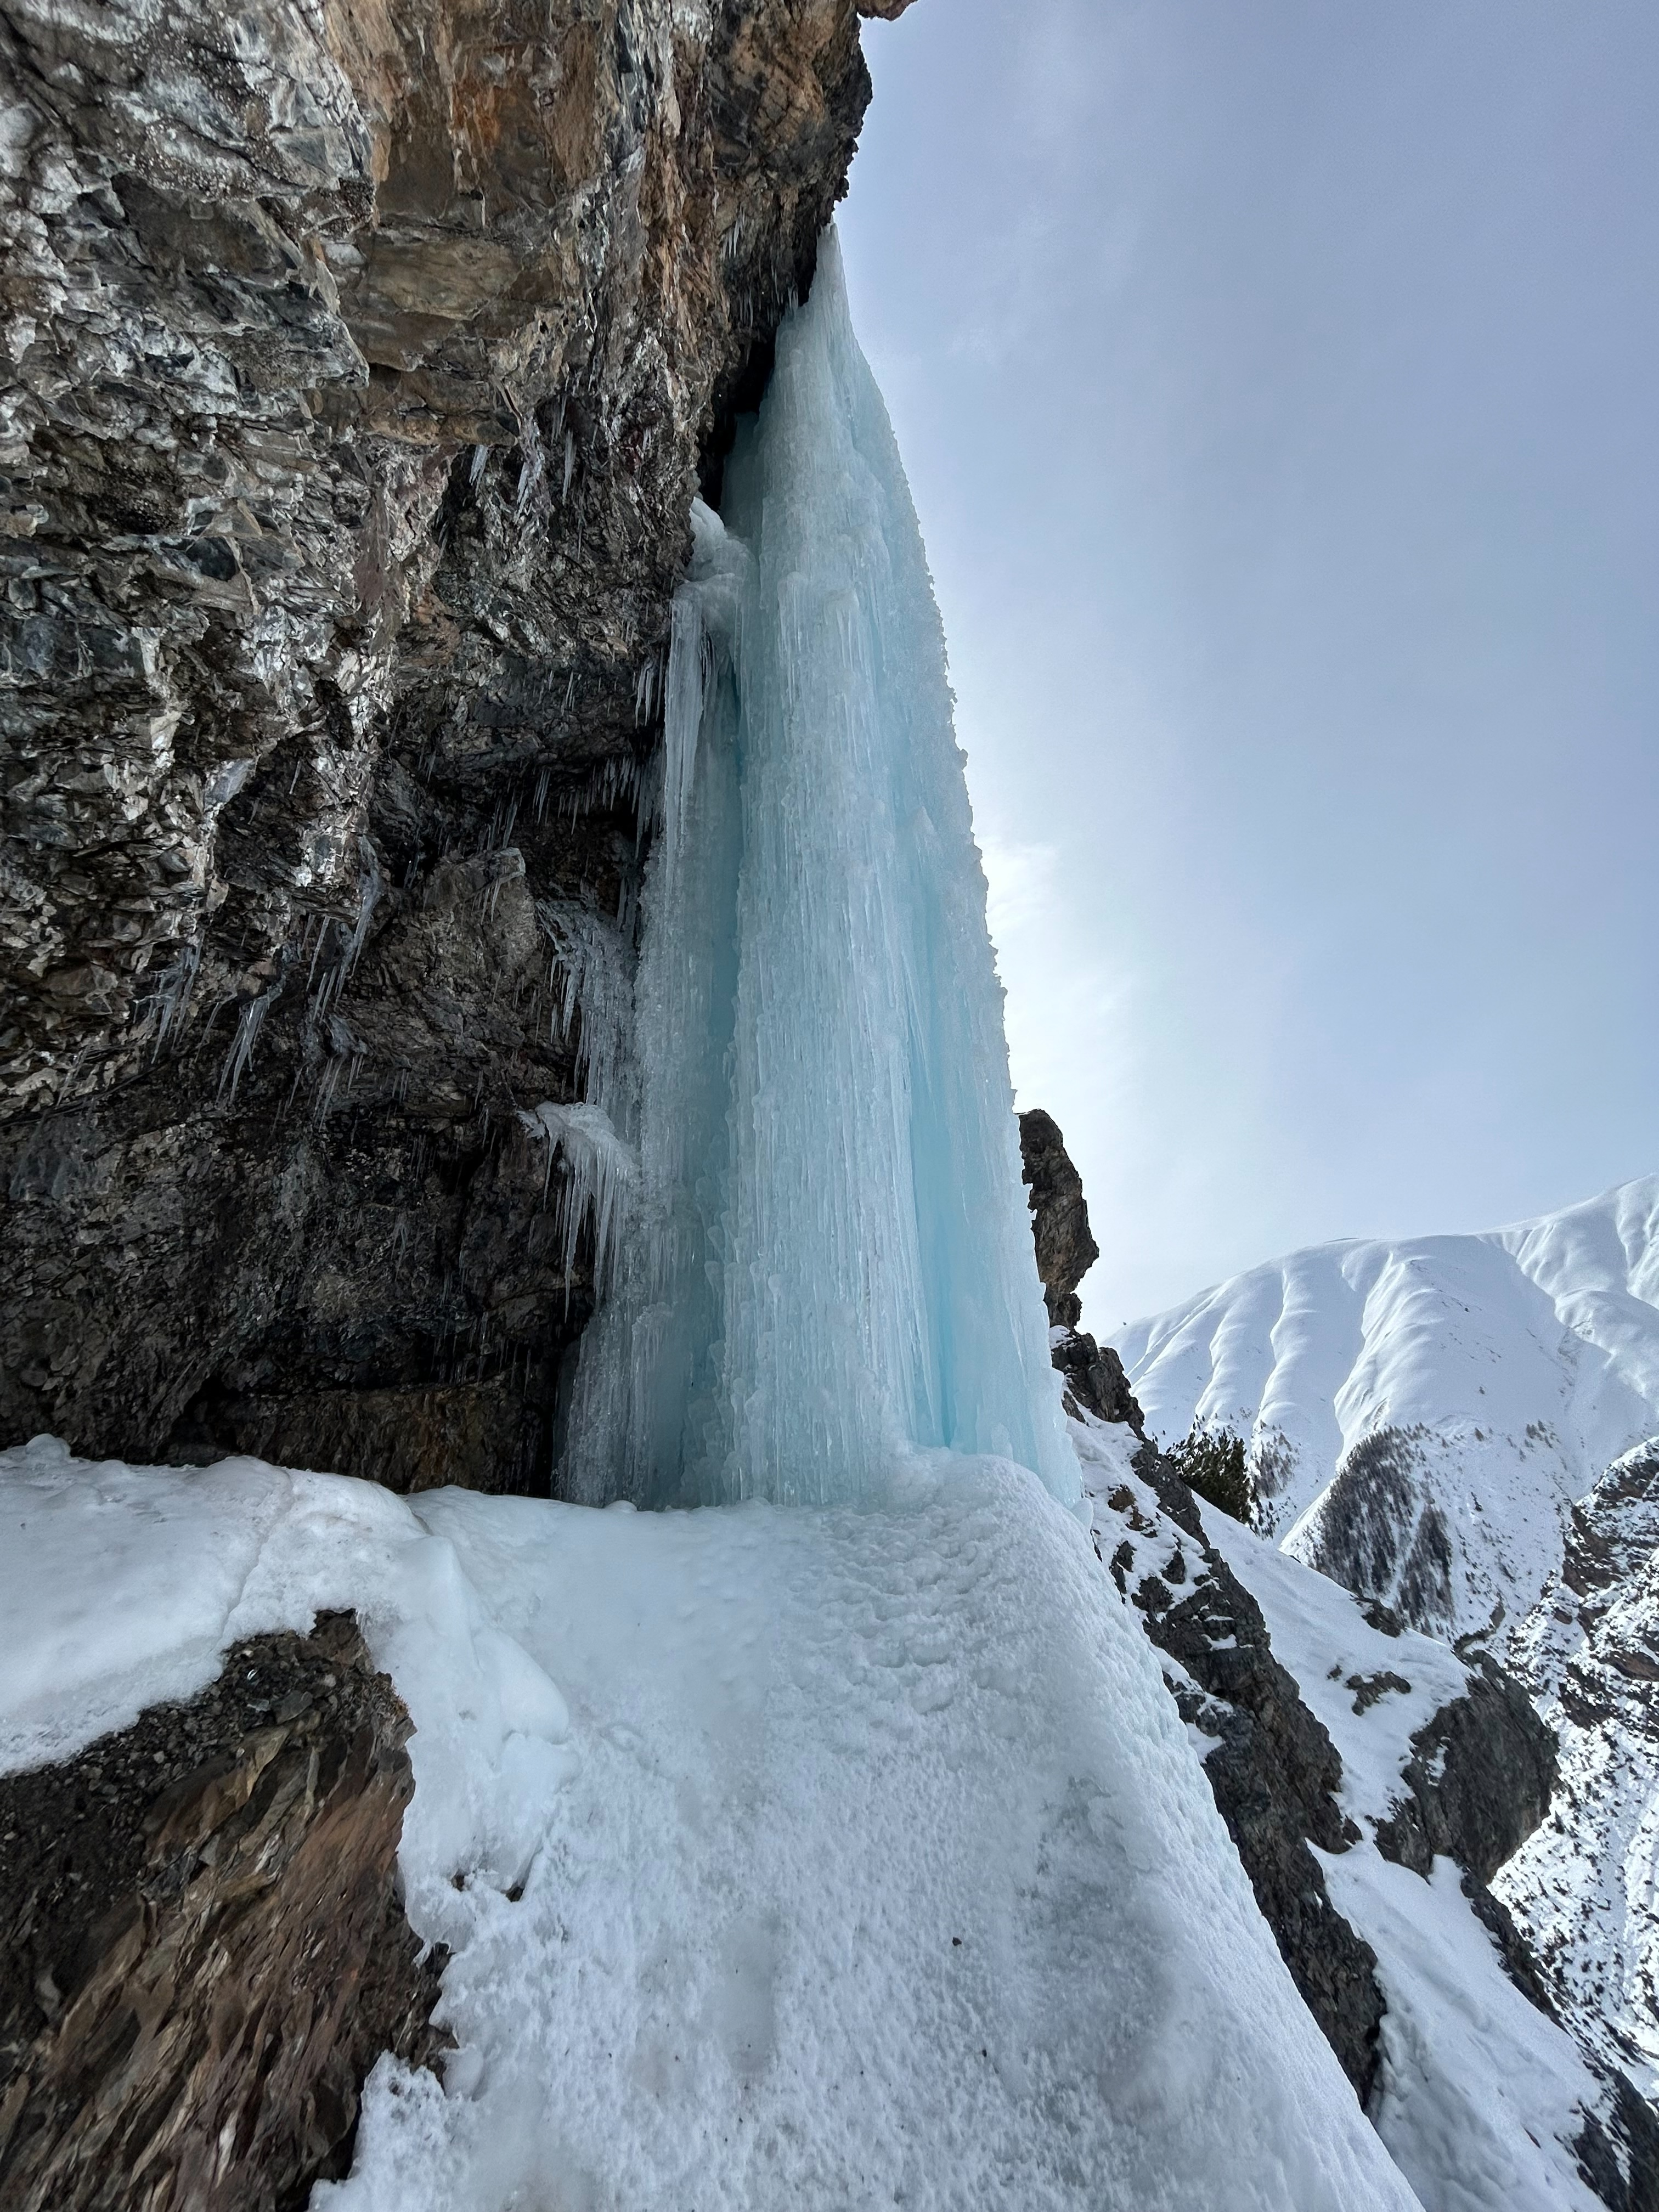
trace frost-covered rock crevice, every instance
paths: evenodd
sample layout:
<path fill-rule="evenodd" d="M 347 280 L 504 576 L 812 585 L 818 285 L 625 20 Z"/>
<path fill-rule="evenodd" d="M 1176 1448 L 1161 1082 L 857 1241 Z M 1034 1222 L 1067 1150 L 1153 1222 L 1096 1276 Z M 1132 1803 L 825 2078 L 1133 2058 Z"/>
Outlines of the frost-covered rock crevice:
<path fill-rule="evenodd" d="M 1562 1782 L 1547 1818 L 1498 1878 L 1497 1890 L 1526 1930 L 1564 2013 L 1577 2033 L 1651 2094 L 1659 2080 L 1659 1949 L 1652 1912 L 1659 1811 L 1659 1441 L 1650 1440 L 1614 1462 L 1574 1510 L 1562 1565 L 1514 1639 L 1515 1664 L 1559 1739 Z"/>

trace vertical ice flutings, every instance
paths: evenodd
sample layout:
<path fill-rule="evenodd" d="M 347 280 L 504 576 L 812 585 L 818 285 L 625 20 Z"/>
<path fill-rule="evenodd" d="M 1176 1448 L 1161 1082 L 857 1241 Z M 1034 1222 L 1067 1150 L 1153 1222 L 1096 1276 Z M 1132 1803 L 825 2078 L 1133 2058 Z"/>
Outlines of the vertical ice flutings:
<path fill-rule="evenodd" d="M 1034 1468 L 1057 1495 L 1075 1496 L 1079 1472 L 1060 1419 L 1021 1185 L 1002 1017 L 945 655 L 921 534 L 884 406 L 851 329 L 837 245 L 825 234 L 811 301 L 785 321 L 768 398 L 727 462 L 724 521 L 699 506 L 691 573 L 678 597 L 667 680 L 665 819 L 649 864 L 636 994 L 639 1176 L 612 1295 L 584 1339 L 564 1480 L 570 1495 L 662 1504 L 769 1499 L 828 1504 L 882 1494 L 895 1460 L 915 1445 L 1005 1455 Z"/>

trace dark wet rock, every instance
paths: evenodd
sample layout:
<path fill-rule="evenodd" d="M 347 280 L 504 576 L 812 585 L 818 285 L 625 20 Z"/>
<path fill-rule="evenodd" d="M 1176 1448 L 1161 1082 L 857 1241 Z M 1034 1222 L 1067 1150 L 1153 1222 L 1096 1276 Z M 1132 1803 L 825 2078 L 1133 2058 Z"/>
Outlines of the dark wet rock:
<path fill-rule="evenodd" d="M 1111 1346 L 1099 1346 L 1092 1336 L 1075 1329 L 1051 1331 L 1051 1360 L 1064 1377 L 1067 1410 L 1075 1413 L 1080 1409 L 1101 1420 L 1127 1425 L 1138 1437 L 1145 1440 L 1144 1419 L 1116 1351 Z"/>
<path fill-rule="evenodd" d="M 70 1762 L 0 1779 L 0 2203 L 19 2212 L 298 2212 L 315 2180 L 349 2170 L 362 2080 L 384 2050 L 421 2065 L 445 2045 L 430 2024 L 444 1959 L 422 1952 L 403 1913 L 395 1858 L 413 1780 L 405 1748 L 410 1719 L 387 1678 L 374 1672 L 351 1615 L 322 1615 L 311 1634 L 254 1638 L 228 1652 L 220 1679 L 191 1702 L 154 1709 Z"/>
<path fill-rule="evenodd" d="M 1409 1693 L 1412 1686 L 1405 1678 L 1390 1670 L 1385 1669 L 1369 1675 L 1352 1674 L 1346 1678 L 1344 1686 L 1354 1693 L 1353 1710 L 1356 1715 L 1362 1715 L 1389 1692 Z"/>
<path fill-rule="evenodd" d="M 1068 1411 L 1129 1425 L 1138 1437 L 1145 1437 L 1143 1418 L 1116 1351 L 1079 1329 L 1081 1305 L 1076 1287 L 1099 1253 L 1090 1227 L 1080 1176 L 1066 1152 L 1060 1130 L 1048 1114 L 1034 1108 L 1019 1115 L 1023 1179 L 1027 1187 L 1037 1263 L 1051 1324 L 1051 1355 L 1054 1365 L 1064 1376 Z"/>
<path fill-rule="evenodd" d="M 1575 2144 L 1581 2177 L 1611 2212 L 1659 2212 L 1659 2118 L 1622 2073 L 1611 2075 L 1603 2110 L 1586 2115 L 1585 2124 Z"/>
<path fill-rule="evenodd" d="M 565 1355 L 592 1307 L 592 1252 L 554 1235 L 544 1158 L 521 1140 L 517 1112 L 585 1094 L 581 1024 L 565 1020 L 570 910 L 615 932 L 625 989 L 641 832 L 659 752 L 664 652 L 694 490 L 715 495 L 737 410 L 757 403 L 785 306 L 810 283 L 820 230 L 842 190 L 868 91 L 854 0 L 751 0 L 692 10 L 660 0 L 114 0 L 98 9 L 0 0 L 0 69 L 9 118 L 0 192 L 0 1182 L 9 1278 L 0 1308 L 0 1443 L 52 1431 L 82 1452 L 141 1460 L 269 1446 L 368 1475 L 547 1487 Z"/>

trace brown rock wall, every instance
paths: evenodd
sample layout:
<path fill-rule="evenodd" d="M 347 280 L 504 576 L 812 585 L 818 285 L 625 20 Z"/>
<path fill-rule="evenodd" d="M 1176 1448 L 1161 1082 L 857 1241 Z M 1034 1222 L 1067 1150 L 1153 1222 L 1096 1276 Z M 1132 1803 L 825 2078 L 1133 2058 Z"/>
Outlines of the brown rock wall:
<path fill-rule="evenodd" d="M 443 1959 L 422 1952 L 402 1913 L 395 1864 L 404 1811 L 412 1793 L 406 1714 L 386 1678 L 375 1674 L 349 1614 L 323 1617 L 312 1635 L 260 1637 L 230 1650 L 219 1680 L 191 1704 L 157 1709 L 67 1764 L 0 1780 L 0 2203 L 22 2212 L 283 2212 L 304 2203 L 313 2180 L 349 2169 L 362 2081 L 383 2049 L 424 2063 L 444 2042 L 429 2026 Z"/>
<path fill-rule="evenodd" d="M 696 486 L 715 492 L 733 409 L 757 400 L 783 307 L 808 281 L 869 92 L 849 0 L 258 0 L 230 11 L 199 0 L 0 1 L 0 1188 L 10 1275 L 0 1308 L 0 1442 L 51 1430 L 85 1452 L 196 1458 L 266 1437 L 348 1471 L 546 1486 L 564 1354 L 592 1303 L 589 1255 L 568 1267 L 515 1109 L 582 1094 L 580 1031 L 563 1022 L 556 914 L 586 908 L 629 938 L 641 823 L 657 758 L 667 616 Z M 509 1403 L 510 1449 L 476 1460 L 482 1420 L 405 1416 L 479 1392 Z"/>

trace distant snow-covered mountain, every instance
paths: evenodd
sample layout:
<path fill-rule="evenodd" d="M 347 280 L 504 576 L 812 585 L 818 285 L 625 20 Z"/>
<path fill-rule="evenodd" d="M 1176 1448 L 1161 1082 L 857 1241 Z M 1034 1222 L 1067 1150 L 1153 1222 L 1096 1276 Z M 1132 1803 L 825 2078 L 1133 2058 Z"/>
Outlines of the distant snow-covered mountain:
<path fill-rule="evenodd" d="M 1659 1176 L 1647 1176 L 1552 1215 L 1484 1234 L 1334 1243 L 1309 1249 L 1239 1275 L 1163 1315 L 1127 1326 L 1113 1338 L 1152 1430 L 1168 1445 L 1198 1424 L 1230 1429 L 1248 1439 L 1260 1527 L 1294 1555 L 1364 1595 L 1386 1600 L 1420 1630 L 1451 1638 L 1484 1631 L 1503 1641 L 1534 1605 L 1562 1560 L 1573 1506 L 1618 1456 L 1659 1431 Z"/>

